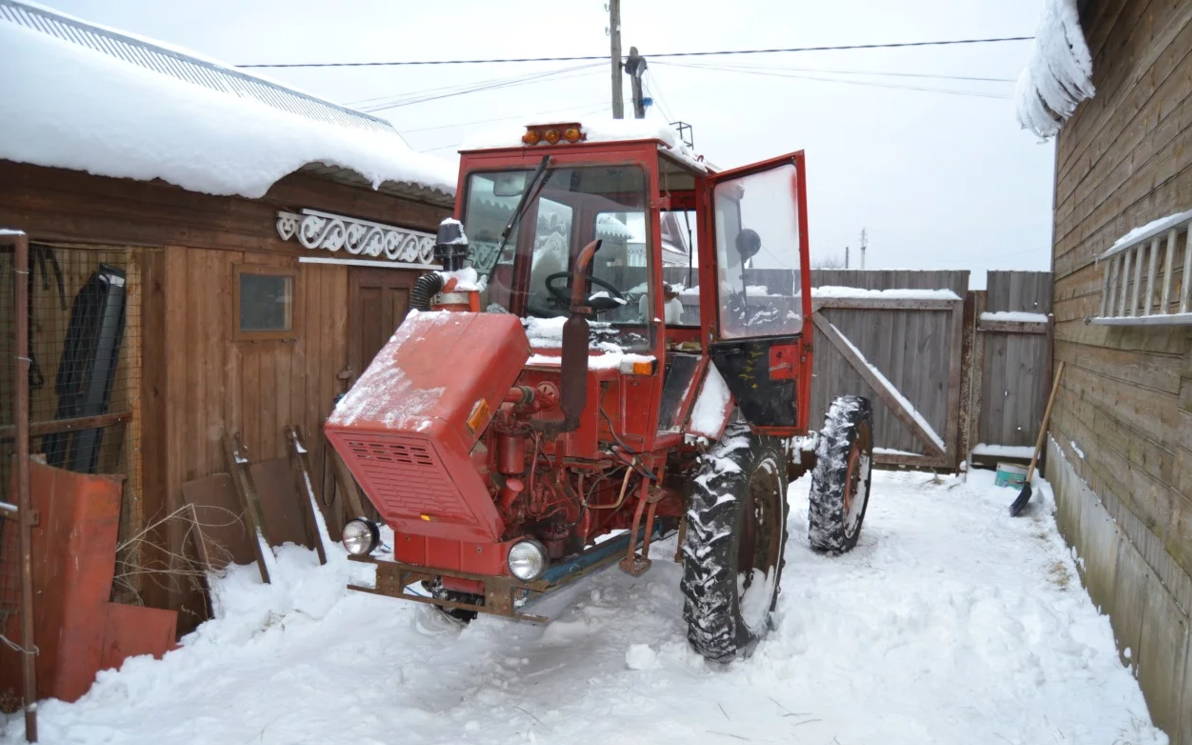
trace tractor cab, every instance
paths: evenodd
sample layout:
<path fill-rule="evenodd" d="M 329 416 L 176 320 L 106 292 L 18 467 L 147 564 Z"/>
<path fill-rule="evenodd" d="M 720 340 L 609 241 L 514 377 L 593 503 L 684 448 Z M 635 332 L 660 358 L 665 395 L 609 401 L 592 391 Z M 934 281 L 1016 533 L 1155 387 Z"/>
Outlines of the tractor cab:
<path fill-rule="evenodd" d="M 694 154 L 672 129 L 635 121 L 533 125 L 499 146 L 462 152 L 455 215 L 441 224 L 434 252 L 443 269 L 418 278 L 410 294 L 413 310 L 331 414 L 324 431 L 393 535 L 393 546 L 382 545 L 379 526 L 363 516 L 346 524 L 343 543 L 355 560 L 376 564 L 376 585 L 359 589 L 428 604 L 462 620 L 482 612 L 541 622 L 529 609 L 534 599 L 614 563 L 634 577 L 650 570 L 650 542 L 677 533 L 688 639 L 708 659 L 724 661 L 748 654 L 764 633 L 776 601 L 786 538 L 786 486 L 803 462 L 792 438 L 807 433 L 812 359 L 805 174 L 802 152 L 720 173 Z M 872 424 L 868 401 L 845 396 L 832 405 L 815 460 L 809 536 L 814 549 L 835 554 L 855 546 L 867 503 Z"/>
<path fill-rule="evenodd" d="M 660 416 L 649 425 L 661 440 L 684 430 L 682 396 L 705 371 L 699 361 L 715 363 L 737 399 L 748 407 L 750 422 L 789 434 L 808 425 L 789 380 L 808 382 L 809 375 L 800 375 L 810 358 L 797 342 L 810 329 L 803 155 L 799 153 L 719 174 L 669 131 L 622 121 L 616 140 L 600 131 L 590 133 L 579 123 L 529 126 L 512 147 L 462 153 L 457 213 L 470 243 L 466 261 L 480 275 L 480 309 L 509 313 L 522 317 L 538 360 L 560 352 L 562 323 L 571 314 L 575 264 L 585 246 L 600 241 L 584 280 L 593 364 L 609 366 L 611 355 L 651 355 L 662 367 L 654 407 Z M 771 361 L 782 373 L 780 390 L 768 385 Z"/>

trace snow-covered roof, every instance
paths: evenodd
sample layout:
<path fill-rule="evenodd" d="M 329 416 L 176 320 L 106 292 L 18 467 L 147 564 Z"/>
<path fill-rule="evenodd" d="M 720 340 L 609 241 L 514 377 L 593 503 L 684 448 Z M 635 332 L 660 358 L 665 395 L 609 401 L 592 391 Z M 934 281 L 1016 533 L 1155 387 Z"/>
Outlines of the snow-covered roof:
<path fill-rule="evenodd" d="M 1027 65 L 1019 77 L 1015 94 L 1018 122 L 1044 139 L 1053 136 L 1073 113 L 1080 102 L 1094 96 L 1095 90 L 1092 81 L 1092 60 L 1080 23 L 1076 0 L 1044 0 L 1044 6 Z"/>
<path fill-rule="evenodd" d="M 196 192 L 259 198 L 279 179 L 298 170 L 316 171 L 329 178 L 435 202 L 448 203 L 454 192 L 457 170 L 447 162 L 412 151 L 389 122 L 335 104 L 182 49 L 93 24 L 23 0 L 0 0 L 0 68 L 10 72 L 0 77 L 0 159 L 141 180 L 159 179 Z"/>
<path fill-rule="evenodd" d="M 682 140 L 676 128 L 665 122 L 655 119 L 624 119 L 584 118 L 580 122 L 587 143 L 621 141 L 657 140 L 661 142 L 667 152 L 682 162 L 700 171 L 708 171 L 710 165 Z M 468 138 L 461 147 L 461 151 L 496 148 L 523 147 L 522 137 L 528 125 L 540 125 L 544 122 L 527 122 L 526 125 L 512 127 L 508 126 L 476 134 Z"/>

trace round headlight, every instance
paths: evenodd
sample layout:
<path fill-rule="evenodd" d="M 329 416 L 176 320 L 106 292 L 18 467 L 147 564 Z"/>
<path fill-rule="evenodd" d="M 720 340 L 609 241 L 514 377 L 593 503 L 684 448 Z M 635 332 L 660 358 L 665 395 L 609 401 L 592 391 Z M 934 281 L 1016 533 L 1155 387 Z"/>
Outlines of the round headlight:
<path fill-rule="evenodd" d="M 532 540 L 523 540 L 511 547 L 509 552 L 507 561 L 510 572 L 515 577 L 524 581 L 532 581 L 538 579 L 545 573 L 547 566 L 547 555 L 545 547 L 536 541 Z"/>
<path fill-rule="evenodd" d="M 364 518 L 357 518 L 349 521 L 345 524 L 342 534 L 342 541 L 345 548 L 350 554 L 360 556 L 369 554 L 378 546 L 380 537 L 379 527 L 371 521 Z"/>

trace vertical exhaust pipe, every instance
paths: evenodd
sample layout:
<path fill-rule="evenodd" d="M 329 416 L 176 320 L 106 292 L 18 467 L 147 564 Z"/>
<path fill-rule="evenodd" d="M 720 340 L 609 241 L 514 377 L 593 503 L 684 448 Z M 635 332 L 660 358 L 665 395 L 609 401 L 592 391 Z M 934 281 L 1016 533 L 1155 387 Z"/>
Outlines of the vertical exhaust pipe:
<path fill-rule="evenodd" d="M 587 290 L 588 284 L 587 279 L 594 256 L 601 246 L 601 240 L 596 240 L 585 246 L 578 256 L 573 270 L 571 314 L 563 327 L 561 357 L 560 404 L 564 417 L 561 432 L 571 432 L 579 428 L 580 418 L 586 406 L 589 341 L 589 325 L 587 317 L 594 312 L 588 304 Z"/>

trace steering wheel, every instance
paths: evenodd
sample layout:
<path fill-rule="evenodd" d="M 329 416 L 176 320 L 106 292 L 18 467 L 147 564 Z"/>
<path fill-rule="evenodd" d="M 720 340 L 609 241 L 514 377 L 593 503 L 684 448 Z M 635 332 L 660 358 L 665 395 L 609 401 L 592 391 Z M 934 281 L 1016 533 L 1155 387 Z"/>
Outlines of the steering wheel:
<path fill-rule="evenodd" d="M 614 285 L 607 281 L 590 274 L 587 278 L 590 283 L 608 291 L 610 295 L 608 303 L 589 302 L 595 313 L 600 313 L 622 307 L 628 303 L 621 291 Z M 558 286 L 558 280 L 569 280 L 572 276 L 572 272 L 557 272 L 547 276 L 545 285 L 553 301 L 562 308 L 569 308 L 571 300 L 571 290 L 565 286 Z"/>

